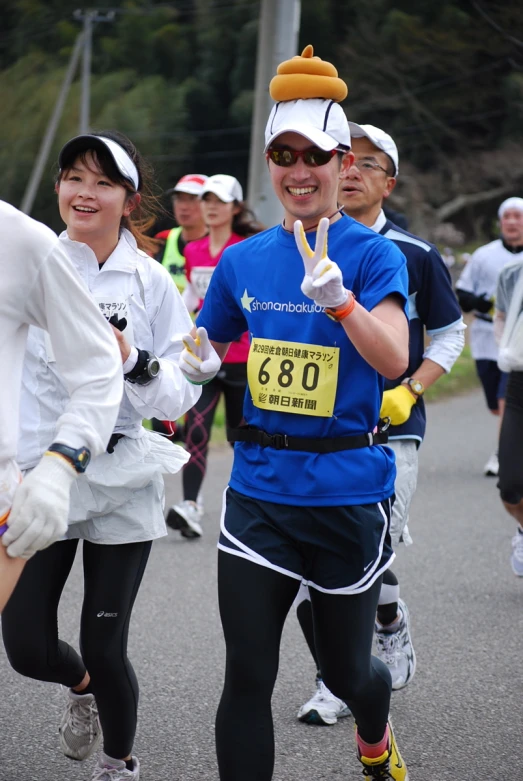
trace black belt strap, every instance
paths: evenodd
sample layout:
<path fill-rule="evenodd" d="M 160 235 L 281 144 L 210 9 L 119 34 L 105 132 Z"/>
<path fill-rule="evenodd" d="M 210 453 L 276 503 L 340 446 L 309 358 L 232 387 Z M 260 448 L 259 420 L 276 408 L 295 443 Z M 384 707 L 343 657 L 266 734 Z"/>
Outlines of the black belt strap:
<path fill-rule="evenodd" d="M 279 450 L 289 450 L 318 453 L 326 453 L 363 448 L 378 444 L 387 444 L 388 436 L 385 430 L 380 430 L 376 433 L 371 433 L 346 437 L 328 438 L 309 438 L 293 437 L 282 434 L 270 434 L 262 430 L 252 427 L 246 426 L 234 429 L 227 428 L 227 440 L 232 443 L 237 441 L 254 443 L 264 447 L 269 447 Z"/>

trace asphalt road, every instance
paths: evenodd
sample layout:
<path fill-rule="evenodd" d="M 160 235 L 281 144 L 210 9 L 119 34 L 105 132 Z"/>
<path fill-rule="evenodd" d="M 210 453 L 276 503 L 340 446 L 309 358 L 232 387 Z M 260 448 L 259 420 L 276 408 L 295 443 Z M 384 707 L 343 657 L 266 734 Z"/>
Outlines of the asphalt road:
<path fill-rule="evenodd" d="M 515 527 L 500 505 L 494 479 L 482 477 L 482 467 L 494 445 L 496 422 L 488 416 L 479 393 L 431 406 L 428 436 L 422 450 L 419 486 L 410 517 L 415 546 L 401 552 L 394 570 L 400 575 L 403 595 L 410 607 L 418 668 L 411 686 L 393 695 L 392 710 L 397 739 L 410 771 L 410 781 L 523 781 L 522 697 L 523 581 L 516 579 L 509 568 L 510 541 Z M 205 492 L 205 537 L 199 542 L 184 541 L 176 532 L 156 543 L 137 602 L 131 629 L 130 654 L 141 684 L 140 720 L 135 749 L 142 762 L 142 781 L 217 781 L 213 721 L 221 690 L 224 652 L 216 601 L 216 542 L 222 493 L 230 470 L 231 455 L 226 445 L 213 449 Z M 273 700 L 277 741 L 275 781 L 344 781 L 361 778 L 361 768 L 355 760 L 352 718 L 326 729 L 298 724 L 295 713 L 314 689 L 314 668 L 294 615 L 290 615 L 285 631 L 279 678 Z M 0 667 L 2 674 L 0 765 L 0 781 L 73 781 L 90 779 L 92 760 L 82 765 L 70 761 L 59 754 L 57 736 L 63 696 L 58 686 L 26 680 L 12 672 L 0 648 Z M 76 567 L 64 595 L 60 620 L 63 638 L 76 643 L 81 590 L 80 570 Z M 180 483 L 178 475 L 168 481 L 168 500 L 179 499 Z"/>

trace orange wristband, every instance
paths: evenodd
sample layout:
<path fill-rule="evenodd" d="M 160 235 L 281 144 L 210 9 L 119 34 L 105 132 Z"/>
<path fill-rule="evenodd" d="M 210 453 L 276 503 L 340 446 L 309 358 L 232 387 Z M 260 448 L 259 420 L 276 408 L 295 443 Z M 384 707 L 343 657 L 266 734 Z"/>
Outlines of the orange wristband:
<path fill-rule="evenodd" d="M 328 308 L 325 309 L 325 314 L 331 319 L 337 322 L 340 322 L 351 314 L 355 307 L 356 299 L 352 291 L 348 291 L 350 295 L 349 301 L 341 308 L 334 309 Z"/>

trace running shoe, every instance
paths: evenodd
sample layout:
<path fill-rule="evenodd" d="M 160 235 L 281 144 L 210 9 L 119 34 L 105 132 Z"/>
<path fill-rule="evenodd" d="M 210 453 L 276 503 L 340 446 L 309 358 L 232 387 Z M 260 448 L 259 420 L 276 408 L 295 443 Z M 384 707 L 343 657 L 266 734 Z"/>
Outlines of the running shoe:
<path fill-rule="evenodd" d="M 134 767 L 133 770 L 128 770 L 124 761 L 114 759 L 102 753 L 94 770 L 91 781 L 139 781 L 140 773 L 140 767 L 138 759 L 134 756 L 132 758 Z"/>
<path fill-rule="evenodd" d="M 313 725 L 326 726 L 334 725 L 339 718 L 350 716 L 351 712 L 345 702 L 335 696 L 325 685 L 321 679 L 317 679 L 317 689 L 312 698 L 301 707 L 298 713 L 298 719 L 302 722 Z"/>
<path fill-rule="evenodd" d="M 365 757 L 358 751 L 358 758 L 363 766 L 363 774 L 364 778 L 371 779 L 375 781 L 409 781 L 409 776 L 407 768 L 398 749 L 392 728 L 392 724 L 389 721 L 389 748 L 379 758 L 369 758 Z"/>
<path fill-rule="evenodd" d="M 203 516 L 204 508 L 204 499 L 201 491 L 200 491 L 197 496 L 196 503 L 198 509 L 202 514 Z"/>
<path fill-rule="evenodd" d="M 389 627 L 384 627 L 376 620 L 377 657 L 386 664 L 391 674 L 393 690 L 398 690 L 406 686 L 412 679 L 415 673 L 416 665 L 416 657 L 413 647 L 410 632 L 410 622 L 409 613 L 406 603 L 400 598 L 397 605 L 401 620 L 394 624 L 394 630 Z"/>
<path fill-rule="evenodd" d="M 518 531 L 512 540 L 512 547 L 511 564 L 514 574 L 519 577 L 523 577 L 523 532 Z"/>
<path fill-rule="evenodd" d="M 83 761 L 92 755 L 98 747 L 102 739 L 102 732 L 95 698 L 93 694 L 78 695 L 67 689 L 67 703 L 60 723 L 59 732 L 60 745 L 65 756 L 78 761 Z"/>
<path fill-rule="evenodd" d="M 179 531 L 183 537 L 195 539 L 201 537 L 203 533 L 201 522 L 203 514 L 194 501 L 189 500 L 185 500 L 180 503 L 172 506 L 169 510 L 166 518 L 166 522 L 169 527 Z"/>
<path fill-rule="evenodd" d="M 485 465 L 484 470 L 484 476 L 498 476 L 499 469 L 498 454 L 496 450 L 489 458 Z"/>

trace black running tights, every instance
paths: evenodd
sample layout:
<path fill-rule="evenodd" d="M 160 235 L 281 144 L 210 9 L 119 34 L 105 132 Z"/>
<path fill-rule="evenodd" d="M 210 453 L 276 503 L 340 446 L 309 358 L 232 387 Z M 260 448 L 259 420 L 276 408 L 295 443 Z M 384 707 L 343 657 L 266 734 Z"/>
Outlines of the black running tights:
<path fill-rule="evenodd" d="M 87 669 L 91 678 L 90 689 L 96 698 L 104 737 L 104 750 L 109 756 L 119 759 L 126 757 L 131 753 L 137 722 L 138 686 L 135 673 L 127 657 L 127 640 L 132 609 L 142 578 L 152 545 L 151 541 L 117 545 L 83 543 L 84 597 L 82 610 L 80 640 L 81 656 L 70 646 L 58 637 L 58 605 L 75 557 L 79 540 L 66 540 L 52 545 L 29 560 L 2 616 L 2 635 L 11 666 L 22 675 L 39 680 L 60 683 L 68 688 L 81 684 Z"/>
<path fill-rule="evenodd" d="M 191 457 L 188 463 L 184 466 L 182 476 L 184 500 L 196 501 L 206 472 L 208 447 L 216 409 L 222 392 L 224 396 L 226 425 L 234 429 L 239 426 L 243 417 L 243 406 L 247 379 L 246 378 L 246 363 L 224 363 L 216 377 L 202 387 L 202 395 L 194 406 L 187 413 L 186 422 L 185 443 Z"/>
<path fill-rule="evenodd" d="M 299 581 L 229 553 L 219 551 L 218 564 L 219 605 L 226 646 L 226 667 L 224 688 L 216 719 L 216 738 L 219 769 L 221 781 L 271 781 L 274 764 L 274 744 L 271 699 L 278 669 L 280 641 L 286 617 L 298 591 Z M 361 737 L 371 744 L 383 739 L 388 717 L 391 689 L 390 674 L 385 665 L 371 655 L 375 617 L 381 582 L 379 578 L 369 590 L 357 595 L 328 595 L 311 588 L 311 596 L 317 652 L 325 683 L 332 692 L 347 703 L 353 712 Z"/>

